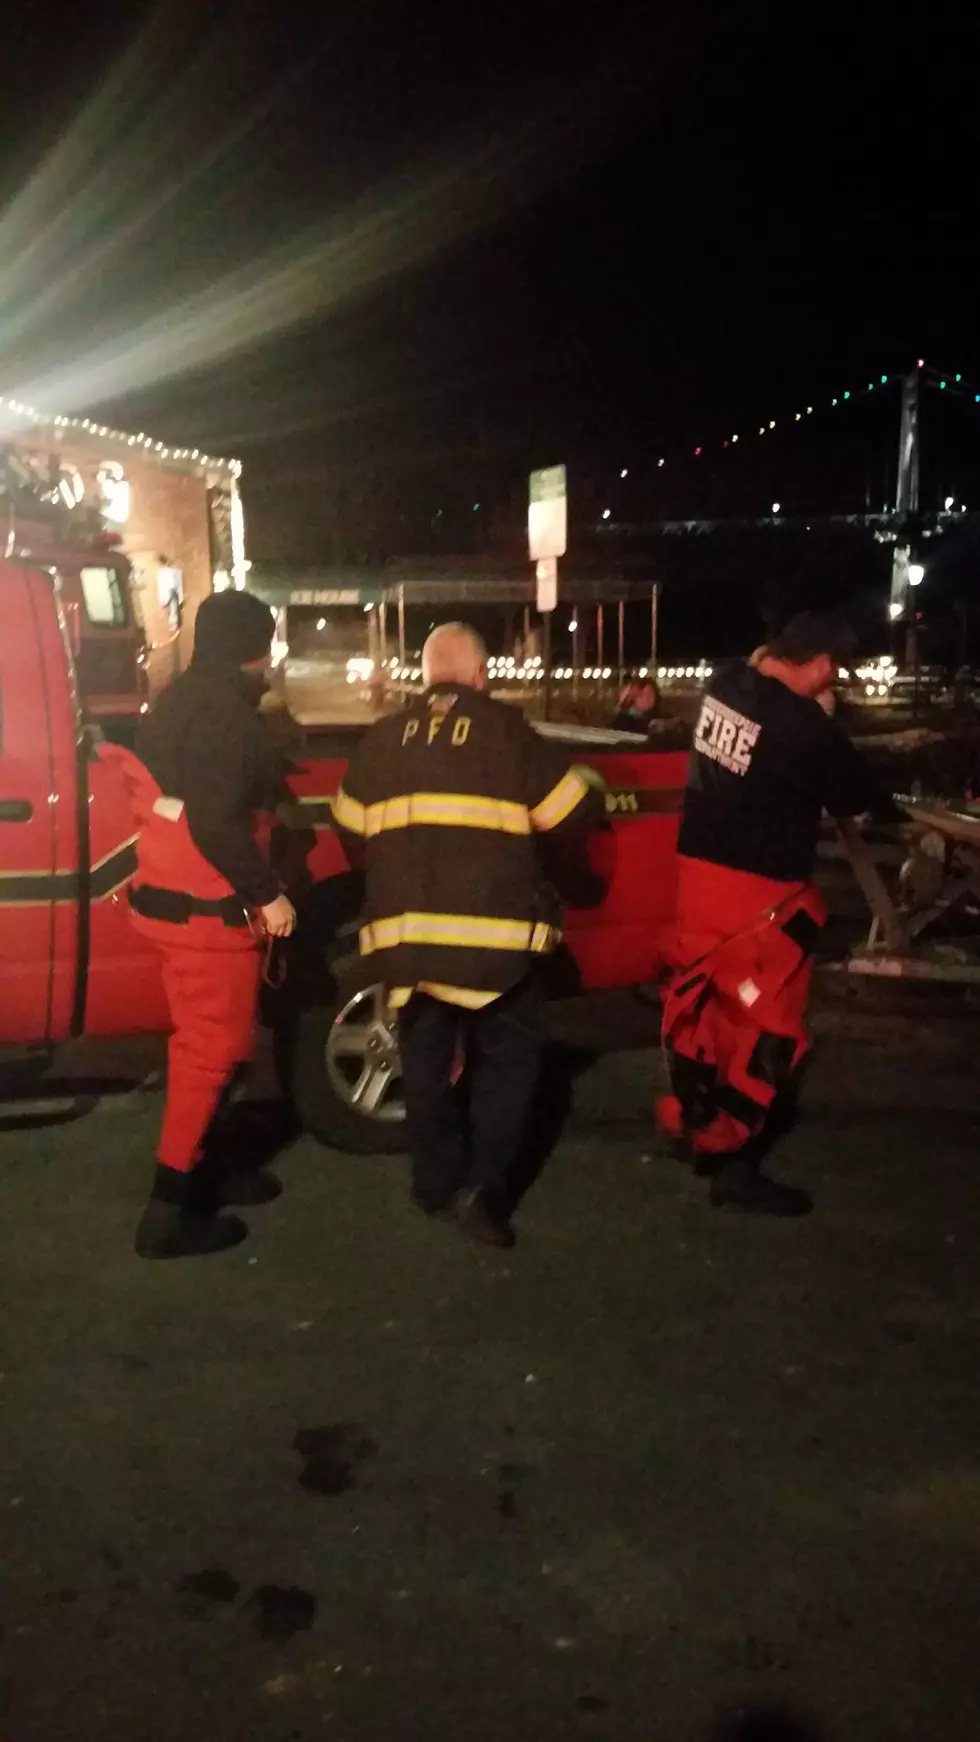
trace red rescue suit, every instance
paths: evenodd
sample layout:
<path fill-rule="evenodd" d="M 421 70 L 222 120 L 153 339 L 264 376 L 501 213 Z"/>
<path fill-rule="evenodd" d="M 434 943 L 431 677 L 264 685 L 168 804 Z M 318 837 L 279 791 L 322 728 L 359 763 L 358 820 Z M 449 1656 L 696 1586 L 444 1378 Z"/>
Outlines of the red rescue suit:
<path fill-rule="evenodd" d="M 131 753 L 113 746 L 112 756 L 119 762 L 140 831 L 137 847 L 137 869 L 130 892 L 133 925 L 158 948 L 173 1030 L 169 1043 L 167 1101 L 157 1155 L 162 1166 L 188 1173 L 200 1158 L 202 1141 L 226 1087 L 238 1067 L 250 1059 L 254 1049 L 255 1014 L 262 969 L 262 942 L 230 884 L 202 855 L 191 838 L 181 801 L 165 796 L 145 766 Z"/>
<path fill-rule="evenodd" d="M 810 1045 L 804 1019 L 815 944 L 827 916 L 823 902 L 811 884 L 786 884 L 681 855 L 679 862 L 676 958 L 680 964 L 664 997 L 662 1039 L 674 1093 L 658 1101 L 657 1122 L 666 1135 L 689 1138 L 695 1154 L 716 1155 L 737 1151 L 761 1131 L 777 1097 L 790 1088 Z"/>

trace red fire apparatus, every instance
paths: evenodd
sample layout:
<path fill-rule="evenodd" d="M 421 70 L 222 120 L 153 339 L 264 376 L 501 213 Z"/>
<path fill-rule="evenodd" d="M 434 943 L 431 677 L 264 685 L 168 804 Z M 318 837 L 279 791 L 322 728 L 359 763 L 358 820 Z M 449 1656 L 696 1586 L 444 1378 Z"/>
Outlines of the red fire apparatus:
<path fill-rule="evenodd" d="M 12 517 L 0 525 L 3 553 L 8 561 L 36 563 L 54 570 L 59 575 L 62 608 L 72 653 L 79 696 L 87 717 L 101 726 L 110 735 L 124 739 L 131 736 L 147 698 L 144 637 L 132 610 L 131 565 L 120 548 L 118 537 L 110 533 L 97 534 L 83 544 L 65 545 L 49 523 Z"/>
<path fill-rule="evenodd" d="M 134 829 L 120 775 L 80 703 L 78 674 L 86 643 L 71 615 L 78 604 L 71 573 L 62 580 L 47 551 L 43 563 L 0 562 L 0 967 L 0 1047 L 8 1053 L 52 1048 L 78 1035 L 119 1037 L 165 1029 L 168 1018 L 156 958 L 129 923 L 126 886 L 134 868 Z M 372 1151 L 402 1148 L 396 1029 L 382 992 L 352 965 L 361 880 L 349 870 L 331 825 L 330 801 L 344 770 L 353 732 L 324 733 L 291 780 L 295 812 L 277 832 L 282 872 L 297 900 L 301 918 L 284 988 L 270 1000 L 267 1012 L 289 1066 L 299 1115 L 316 1135 L 339 1147 Z M 607 879 L 607 896 L 598 908 L 566 911 L 563 946 L 548 964 L 555 992 L 562 994 L 648 982 L 662 969 L 673 908 L 677 817 L 686 761 L 684 753 L 651 753 L 611 734 L 569 734 L 575 760 L 591 766 L 606 784 L 608 826 L 593 836 L 594 866 Z"/>

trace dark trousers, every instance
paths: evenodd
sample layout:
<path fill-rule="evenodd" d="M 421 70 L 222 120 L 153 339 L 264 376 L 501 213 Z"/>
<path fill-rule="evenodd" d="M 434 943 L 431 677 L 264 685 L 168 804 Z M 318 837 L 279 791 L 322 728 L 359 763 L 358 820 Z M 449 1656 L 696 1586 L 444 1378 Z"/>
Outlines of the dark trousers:
<path fill-rule="evenodd" d="M 458 1190 L 481 1189 L 491 1201 L 506 1202 L 509 1177 L 525 1134 L 537 1080 L 544 1028 L 542 995 L 535 979 L 531 976 L 480 1010 L 467 1010 L 416 992 L 399 1017 L 399 1037 L 414 1186 L 419 1197 L 432 1206 L 444 1203 Z M 463 1077 L 453 1084 L 454 1066 L 462 1047 Z"/>

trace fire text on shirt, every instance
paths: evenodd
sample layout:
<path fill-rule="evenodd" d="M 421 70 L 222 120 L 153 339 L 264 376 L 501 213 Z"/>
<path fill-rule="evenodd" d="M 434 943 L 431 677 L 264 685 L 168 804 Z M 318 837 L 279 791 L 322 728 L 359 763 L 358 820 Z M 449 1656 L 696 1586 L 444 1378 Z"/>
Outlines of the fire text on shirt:
<path fill-rule="evenodd" d="M 712 697 L 707 697 L 703 703 L 695 733 L 695 750 L 715 761 L 734 774 L 745 775 L 751 763 L 753 751 L 761 730 L 760 725 Z"/>

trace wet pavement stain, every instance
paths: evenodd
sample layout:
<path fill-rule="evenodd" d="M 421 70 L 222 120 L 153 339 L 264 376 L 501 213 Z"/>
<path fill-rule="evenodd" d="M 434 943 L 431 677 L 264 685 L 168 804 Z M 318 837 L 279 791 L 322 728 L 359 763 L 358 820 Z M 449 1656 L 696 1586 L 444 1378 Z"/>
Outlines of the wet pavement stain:
<path fill-rule="evenodd" d="M 505 1462 L 500 1464 L 498 1473 L 501 1486 L 496 1503 L 496 1511 L 504 1520 L 514 1520 L 518 1515 L 516 1486 L 532 1473 L 530 1465 L 519 1462 Z"/>
<path fill-rule="evenodd" d="M 298 1587 L 282 1587 L 267 1585 L 258 1588 L 244 1606 L 243 1610 L 253 1621 L 260 1638 L 272 1642 L 286 1642 L 296 1633 L 311 1628 L 316 1615 L 317 1601 L 312 1594 Z"/>
<path fill-rule="evenodd" d="M 152 1362 L 147 1358 L 137 1354 L 126 1351 L 121 1351 L 116 1354 L 115 1358 L 118 1366 L 123 1373 L 130 1374 L 141 1374 L 152 1370 Z"/>
<path fill-rule="evenodd" d="M 178 1593 L 182 1596 L 218 1604 L 228 1604 L 233 1603 L 240 1589 L 239 1583 L 226 1570 L 214 1568 L 183 1575 L 177 1584 Z"/>
<path fill-rule="evenodd" d="M 304 1467 L 299 1477 L 300 1485 L 312 1493 L 335 1497 L 356 1487 L 359 1470 L 377 1455 L 379 1445 L 356 1423 L 338 1423 L 315 1428 L 301 1429 L 295 1435 L 293 1446 L 304 1460 Z"/>
<path fill-rule="evenodd" d="M 596 1714 L 604 1712 L 609 1709 L 610 1702 L 602 1697 L 590 1694 L 584 1694 L 577 1697 L 575 1701 L 576 1707 L 583 1711 Z"/>

